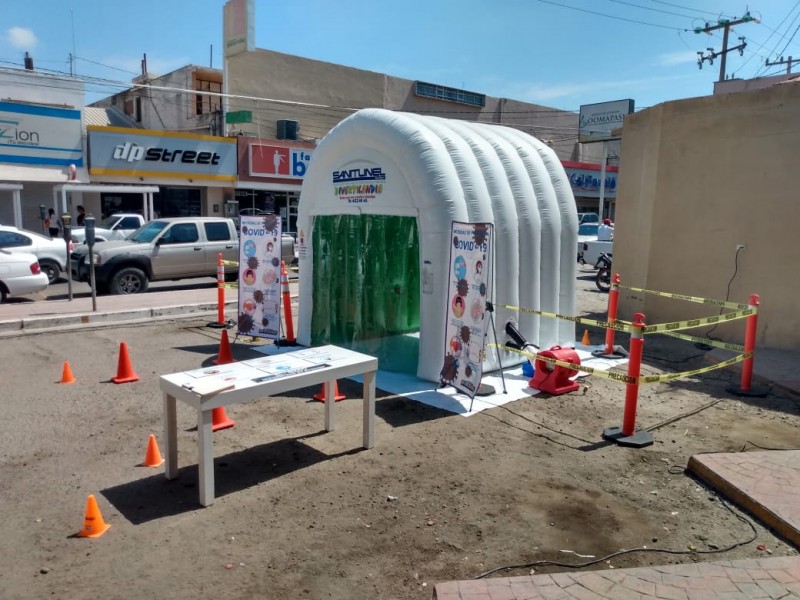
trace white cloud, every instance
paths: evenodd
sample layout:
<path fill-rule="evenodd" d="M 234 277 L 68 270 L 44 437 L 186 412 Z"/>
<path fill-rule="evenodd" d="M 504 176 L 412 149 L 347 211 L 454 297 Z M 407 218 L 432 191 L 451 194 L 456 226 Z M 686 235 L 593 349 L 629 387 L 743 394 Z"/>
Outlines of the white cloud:
<path fill-rule="evenodd" d="M 656 66 L 671 66 L 689 63 L 695 63 L 697 60 L 697 51 L 686 50 L 685 51 L 681 51 L 662 54 L 657 57 L 655 63 Z"/>
<path fill-rule="evenodd" d="M 12 27 L 6 31 L 6 39 L 12 46 L 19 49 L 30 50 L 34 48 L 38 43 L 38 39 L 31 29 L 19 27 Z"/>

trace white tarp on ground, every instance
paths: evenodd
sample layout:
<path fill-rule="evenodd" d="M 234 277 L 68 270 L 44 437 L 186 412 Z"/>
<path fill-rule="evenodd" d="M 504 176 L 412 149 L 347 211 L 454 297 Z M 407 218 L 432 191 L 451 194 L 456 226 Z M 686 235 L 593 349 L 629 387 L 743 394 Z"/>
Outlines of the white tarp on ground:
<path fill-rule="evenodd" d="M 484 374 L 481 384 L 493 386 L 495 393 L 487 396 L 477 396 L 472 400 L 451 386 L 443 387 L 408 374 L 379 370 L 376 377 L 376 387 L 381 390 L 466 417 L 521 399 L 540 394 L 538 390 L 530 388 L 528 384 L 531 378 L 523 375 L 521 366 L 504 369 L 502 379 L 499 370 L 490 375 Z M 592 355 L 593 351 L 604 350 L 604 345 L 585 346 L 577 343 L 575 348 L 582 365 L 602 372 L 628 364 L 628 358 L 599 358 Z M 269 344 L 252 349 L 264 354 L 271 355 L 295 351 L 298 347 L 282 347 Z M 363 378 L 358 376 L 350 378 L 361 383 Z M 618 352 L 625 353 L 624 347 L 616 346 Z M 586 373 L 579 373 L 576 377 L 584 377 Z"/>
<path fill-rule="evenodd" d="M 347 118 L 328 133 L 316 149 L 303 184 L 297 227 L 301 233 L 298 341 L 303 344 L 311 343 L 312 293 L 315 281 L 312 238 L 314 217 L 324 215 L 391 215 L 415 217 L 418 223 L 421 282 L 420 294 L 420 337 L 417 376 L 423 380 L 438 381 L 444 340 L 450 229 L 451 221 L 490 222 L 495 226 L 496 254 L 492 297 L 496 305 L 529 308 L 566 315 L 575 314 L 576 249 L 578 224 L 576 206 L 566 174 L 553 149 L 531 136 L 512 128 L 367 108 Z M 543 318 L 513 309 L 497 308 L 494 317 L 498 338 L 504 339 L 505 323 L 513 320 L 528 341 L 545 349 L 553 345 L 572 346 L 576 339 L 574 322 Z M 364 197 L 346 197 L 335 183 L 342 172 L 381 177 L 378 192 Z M 499 368 L 495 352 L 486 352 L 484 372 Z M 502 364 L 520 364 L 520 357 L 511 353 L 502 355 Z"/>

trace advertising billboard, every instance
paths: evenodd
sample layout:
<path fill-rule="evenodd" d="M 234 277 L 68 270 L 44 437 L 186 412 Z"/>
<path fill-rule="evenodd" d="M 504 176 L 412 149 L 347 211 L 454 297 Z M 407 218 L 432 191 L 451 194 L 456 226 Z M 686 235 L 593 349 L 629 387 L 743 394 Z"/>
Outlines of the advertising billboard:
<path fill-rule="evenodd" d="M 586 143 L 619 139 L 619 134 L 615 135 L 614 131 L 619 129 L 623 126 L 624 117 L 634 111 L 634 101 L 630 99 L 614 101 L 580 106 L 579 127 L 579 143 Z"/>
<path fill-rule="evenodd" d="M 79 110 L 6 102 L 0 102 L 0 162 L 29 165 L 74 166 L 83 166 L 81 114 Z"/>
<path fill-rule="evenodd" d="M 95 175 L 129 176 L 155 178 L 160 177 L 231 181 L 236 180 L 237 166 L 237 148 L 235 138 L 227 138 L 162 131 L 142 130 L 112 127 L 94 127 L 88 126 L 90 174 Z"/>

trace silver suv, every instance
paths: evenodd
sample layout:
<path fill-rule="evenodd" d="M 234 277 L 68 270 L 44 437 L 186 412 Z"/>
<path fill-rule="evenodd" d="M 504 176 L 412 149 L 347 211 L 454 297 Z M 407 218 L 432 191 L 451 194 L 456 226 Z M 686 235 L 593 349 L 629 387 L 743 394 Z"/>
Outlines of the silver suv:
<path fill-rule="evenodd" d="M 231 219 L 215 217 L 182 217 L 158 219 L 145 224 L 125 240 L 108 241 L 95 244 L 93 249 L 96 289 L 98 293 L 125 294 L 146 292 L 150 281 L 173 280 L 206 276 L 215 278 L 219 252 L 225 260 L 237 261 L 239 245 L 237 231 Z M 79 246 L 72 254 L 71 268 L 76 279 L 89 282 L 88 245 Z M 225 275 L 234 279 L 237 274 L 236 268 L 228 268 Z"/>

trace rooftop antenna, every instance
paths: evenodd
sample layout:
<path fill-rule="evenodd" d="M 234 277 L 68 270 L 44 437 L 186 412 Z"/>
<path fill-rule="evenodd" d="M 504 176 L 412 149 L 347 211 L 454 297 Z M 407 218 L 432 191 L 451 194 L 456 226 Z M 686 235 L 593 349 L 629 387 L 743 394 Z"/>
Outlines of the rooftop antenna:
<path fill-rule="evenodd" d="M 210 56 L 209 65 L 213 70 L 213 44 L 211 44 L 210 47 Z"/>

